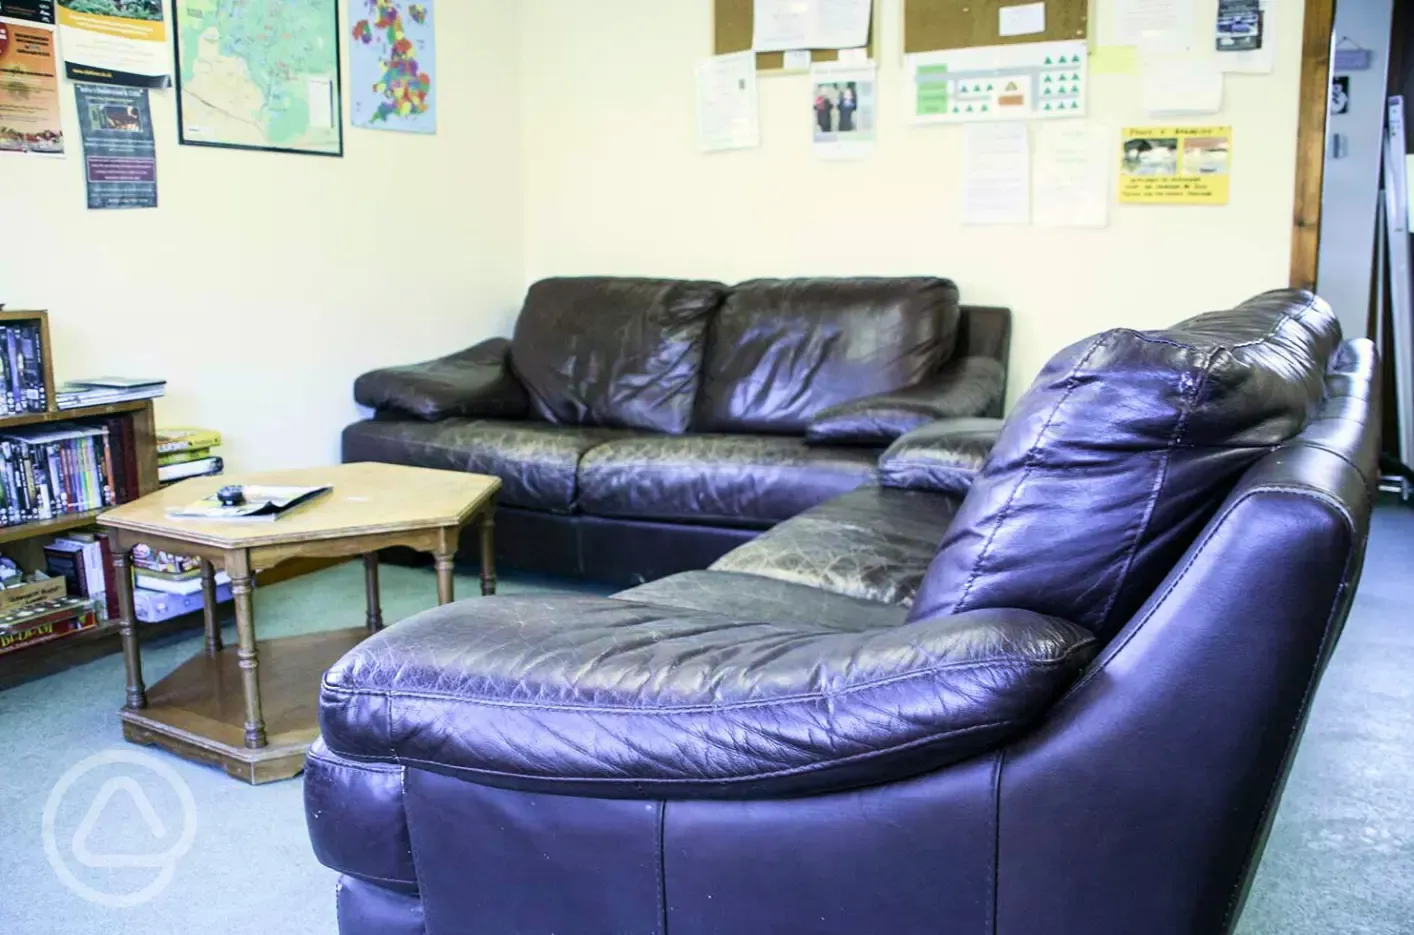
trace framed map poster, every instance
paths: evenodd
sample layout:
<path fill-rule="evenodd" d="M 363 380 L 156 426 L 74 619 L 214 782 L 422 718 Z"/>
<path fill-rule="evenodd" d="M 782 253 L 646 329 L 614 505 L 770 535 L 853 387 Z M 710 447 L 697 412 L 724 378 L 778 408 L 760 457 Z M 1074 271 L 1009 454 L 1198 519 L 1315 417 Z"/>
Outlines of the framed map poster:
<path fill-rule="evenodd" d="M 339 0 L 174 0 L 179 143 L 186 144 L 331 156 L 343 156 L 342 98 L 339 56 Z"/>

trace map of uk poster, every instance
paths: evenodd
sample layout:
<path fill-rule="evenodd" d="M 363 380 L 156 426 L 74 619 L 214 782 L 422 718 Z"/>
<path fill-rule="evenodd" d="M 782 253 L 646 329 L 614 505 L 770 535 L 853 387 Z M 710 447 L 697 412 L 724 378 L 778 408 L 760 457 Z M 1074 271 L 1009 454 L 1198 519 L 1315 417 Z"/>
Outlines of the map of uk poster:
<path fill-rule="evenodd" d="M 343 156 L 342 113 L 339 56 L 339 0 L 174 0 L 174 29 L 177 49 L 179 141 L 183 144 L 228 147 L 331 156 Z"/>
<path fill-rule="evenodd" d="M 354 127 L 424 133 L 436 133 L 435 0 L 349 0 L 352 29 L 351 57 L 351 119 Z"/>

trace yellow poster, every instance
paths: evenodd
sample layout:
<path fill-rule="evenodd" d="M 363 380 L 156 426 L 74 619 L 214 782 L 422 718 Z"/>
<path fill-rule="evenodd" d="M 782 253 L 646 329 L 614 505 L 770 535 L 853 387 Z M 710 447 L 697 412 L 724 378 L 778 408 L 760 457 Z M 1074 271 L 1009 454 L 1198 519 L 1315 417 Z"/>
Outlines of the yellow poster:
<path fill-rule="evenodd" d="M 0 152 L 16 152 L 40 155 L 61 156 L 65 151 L 60 107 L 59 84 L 52 29 L 0 20 Z"/>
<path fill-rule="evenodd" d="M 1132 127 L 1123 129 L 1119 197 L 1120 203 L 1222 205 L 1228 204 L 1232 130 L 1231 126 L 1207 126 L 1203 127 Z"/>
<path fill-rule="evenodd" d="M 67 77 L 74 81 L 156 88 L 171 86 L 172 57 L 161 0 L 59 0 L 58 17 Z"/>

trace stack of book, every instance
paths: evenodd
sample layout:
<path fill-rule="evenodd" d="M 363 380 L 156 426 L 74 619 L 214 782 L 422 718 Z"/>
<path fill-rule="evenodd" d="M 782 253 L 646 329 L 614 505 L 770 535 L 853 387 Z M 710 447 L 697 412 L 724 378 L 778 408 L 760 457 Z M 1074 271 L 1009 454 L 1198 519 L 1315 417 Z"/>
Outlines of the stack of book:
<path fill-rule="evenodd" d="M 193 477 L 219 475 L 224 471 L 224 460 L 213 452 L 222 442 L 220 433 L 213 430 L 189 428 L 159 429 L 157 433 L 159 480 L 165 484 Z"/>
<path fill-rule="evenodd" d="M 82 380 L 67 381 L 56 387 L 57 408 L 61 410 L 105 405 L 161 397 L 165 392 L 166 380 L 156 379 L 112 377 L 96 377 Z"/>
<path fill-rule="evenodd" d="M 97 627 L 98 619 L 94 604 L 83 597 L 65 596 L 11 607 L 0 612 L 0 655 L 64 637 L 76 632 Z"/>
<path fill-rule="evenodd" d="M 111 548 L 106 534 L 75 532 L 53 540 L 44 547 L 47 573 L 55 578 L 62 578 L 66 583 L 68 596 L 84 598 L 92 603 L 100 620 L 116 618 L 119 612 L 112 562 Z"/>
<path fill-rule="evenodd" d="M 144 622 L 158 622 L 201 610 L 203 603 L 202 585 L 199 560 L 192 557 L 164 552 L 140 545 L 133 550 L 132 559 L 135 575 L 134 606 L 135 617 Z M 229 577 L 223 570 L 215 574 L 218 604 L 231 600 Z"/>
<path fill-rule="evenodd" d="M 3 375 L 3 390 L 0 394 L 0 416 L 47 411 L 49 404 L 43 365 L 42 323 L 39 318 L 32 321 L 17 321 L 0 324 L 0 371 Z"/>
<path fill-rule="evenodd" d="M 60 423 L 0 433 L 0 525 L 11 526 L 108 508 L 135 494 L 137 472 L 131 449 L 114 451 L 110 424 L 94 425 Z"/>

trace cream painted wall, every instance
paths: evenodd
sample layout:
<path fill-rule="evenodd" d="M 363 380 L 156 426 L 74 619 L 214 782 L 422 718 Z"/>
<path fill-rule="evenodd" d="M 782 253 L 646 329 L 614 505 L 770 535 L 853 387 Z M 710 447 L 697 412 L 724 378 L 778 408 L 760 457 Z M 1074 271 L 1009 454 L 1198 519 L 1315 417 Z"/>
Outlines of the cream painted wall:
<path fill-rule="evenodd" d="M 174 91 L 153 92 L 160 208 L 140 211 L 87 211 L 72 89 L 63 86 L 68 159 L 0 157 L 0 300 L 13 308 L 48 307 L 59 377 L 114 373 L 167 376 L 170 395 L 158 404 L 159 422 L 208 424 L 225 432 L 227 462 L 236 468 L 257 469 L 336 462 L 340 428 L 358 416 L 350 395 L 353 377 L 372 366 L 430 358 L 507 329 L 524 286 L 517 4 L 506 0 L 452 0 L 439 5 L 440 126 L 435 137 L 345 128 L 345 159 L 177 146 Z"/>
<path fill-rule="evenodd" d="M 1158 327 L 1200 310 L 1224 306 L 1287 281 L 1293 196 L 1301 31 L 1300 3 L 1278 0 L 1276 70 L 1271 76 L 1230 76 L 1223 114 L 1189 123 L 1231 123 L 1235 129 L 1231 204 L 1221 208 L 1116 206 L 1104 230 L 1049 230 L 1030 227 L 963 227 L 960 223 L 961 128 L 912 128 L 901 123 L 899 0 L 881 0 L 882 127 L 876 156 L 858 163 L 819 162 L 810 152 L 808 78 L 778 75 L 761 80 L 762 149 L 704 156 L 695 150 L 693 64 L 711 49 L 711 0 L 522 0 L 522 75 L 525 100 L 526 261 L 529 279 L 558 274 L 653 274 L 738 280 L 758 275 L 937 274 L 954 277 L 968 302 L 1007 305 L 1014 309 L 1013 399 L 1055 349 L 1094 331 L 1116 325 Z M 1145 121 L 1134 76 L 1098 75 L 1093 83 L 1089 118 L 1115 128 Z M 1197 0 L 1198 14 L 1211 25 L 1215 0 Z"/>

